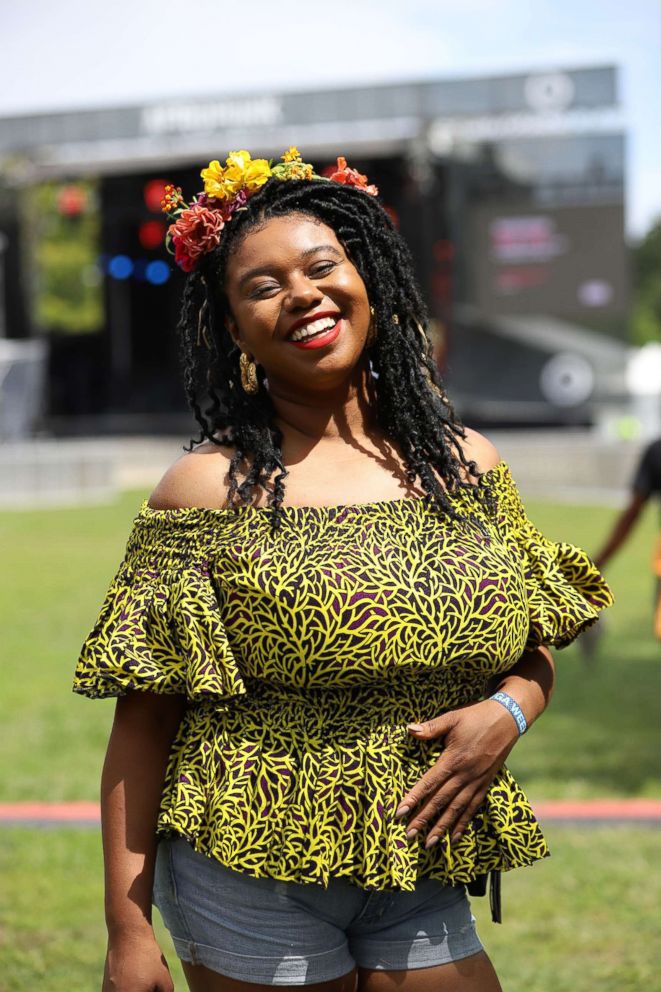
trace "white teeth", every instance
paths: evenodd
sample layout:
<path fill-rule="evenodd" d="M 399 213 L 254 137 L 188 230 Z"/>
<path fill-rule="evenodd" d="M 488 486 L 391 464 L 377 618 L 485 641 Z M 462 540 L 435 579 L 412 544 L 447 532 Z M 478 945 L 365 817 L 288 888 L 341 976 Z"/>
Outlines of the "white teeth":
<path fill-rule="evenodd" d="M 324 317 L 296 329 L 290 336 L 290 341 L 300 341 L 327 330 L 334 326 L 339 318 L 336 317 Z"/>

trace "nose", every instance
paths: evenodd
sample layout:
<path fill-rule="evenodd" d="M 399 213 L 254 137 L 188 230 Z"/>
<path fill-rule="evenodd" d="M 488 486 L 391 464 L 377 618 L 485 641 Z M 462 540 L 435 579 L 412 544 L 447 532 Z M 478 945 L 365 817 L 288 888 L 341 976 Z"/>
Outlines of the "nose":
<path fill-rule="evenodd" d="M 284 302 L 287 309 L 293 311 L 300 309 L 308 309 L 315 305 L 323 299 L 324 294 L 314 281 L 308 278 L 305 274 L 300 273 L 292 276 L 289 281 Z"/>

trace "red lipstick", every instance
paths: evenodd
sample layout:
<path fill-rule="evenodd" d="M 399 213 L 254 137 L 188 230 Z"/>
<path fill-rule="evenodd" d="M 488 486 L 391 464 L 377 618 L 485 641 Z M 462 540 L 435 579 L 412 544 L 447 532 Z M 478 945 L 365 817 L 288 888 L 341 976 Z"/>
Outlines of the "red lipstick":
<path fill-rule="evenodd" d="M 299 341 L 289 341 L 287 342 L 298 348 L 308 350 L 323 347 L 332 343 L 339 335 L 344 321 L 340 318 L 335 325 L 328 330 L 311 338 Z"/>

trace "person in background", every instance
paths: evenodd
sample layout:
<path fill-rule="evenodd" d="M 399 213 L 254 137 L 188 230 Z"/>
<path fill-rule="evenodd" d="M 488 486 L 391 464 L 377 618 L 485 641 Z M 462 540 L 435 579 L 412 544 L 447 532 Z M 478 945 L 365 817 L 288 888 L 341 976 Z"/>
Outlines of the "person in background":
<path fill-rule="evenodd" d="M 631 533 L 650 497 L 661 493 L 661 437 L 650 443 L 644 450 L 637 467 L 632 481 L 630 499 L 615 521 L 607 540 L 593 560 L 600 571 L 626 541 Z M 654 616 L 654 626 L 655 636 L 661 640 L 661 539 L 654 549 L 652 560 L 652 570 L 657 579 Z"/>

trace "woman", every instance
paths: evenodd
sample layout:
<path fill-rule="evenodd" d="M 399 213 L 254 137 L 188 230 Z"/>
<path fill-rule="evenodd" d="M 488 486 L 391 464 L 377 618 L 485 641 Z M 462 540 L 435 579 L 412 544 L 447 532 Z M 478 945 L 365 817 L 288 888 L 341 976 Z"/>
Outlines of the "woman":
<path fill-rule="evenodd" d="M 324 180 L 291 148 L 276 167 L 240 151 L 202 171 L 206 191 L 187 206 L 179 190 L 167 189 L 171 246 L 188 276 L 181 319 L 187 394 L 201 430 L 199 443 L 171 467 L 137 517 L 125 558 L 79 661 L 75 689 L 90 696 L 119 696 L 101 784 L 109 941 L 103 990 L 171 990 L 172 982 L 151 928 L 151 892 L 172 935 L 192 992 L 238 992 L 291 984 L 329 992 L 378 992 L 396 983 L 401 992 L 494 992 L 501 987 L 476 935 L 466 891 L 487 875 L 545 857 L 546 845 L 524 796 L 502 763 L 519 736 L 545 708 L 553 688 L 554 666 L 546 645 L 568 644 L 612 599 L 600 575 L 580 549 L 546 541 L 527 519 L 507 467 L 489 441 L 460 424 L 441 387 L 423 329 L 426 317 L 407 251 L 365 179 L 339 159 L 336 173 Z"/>

